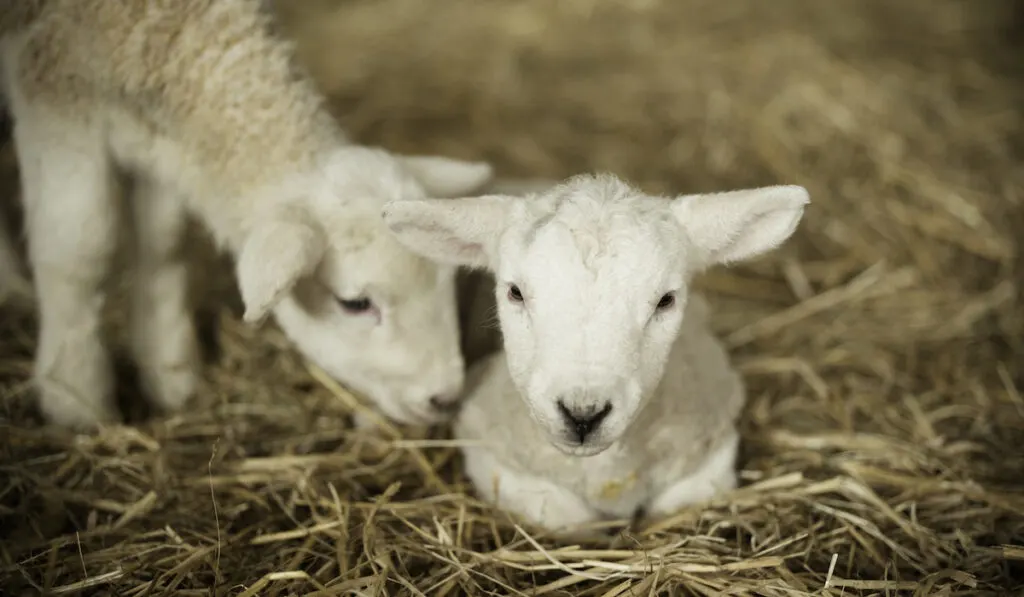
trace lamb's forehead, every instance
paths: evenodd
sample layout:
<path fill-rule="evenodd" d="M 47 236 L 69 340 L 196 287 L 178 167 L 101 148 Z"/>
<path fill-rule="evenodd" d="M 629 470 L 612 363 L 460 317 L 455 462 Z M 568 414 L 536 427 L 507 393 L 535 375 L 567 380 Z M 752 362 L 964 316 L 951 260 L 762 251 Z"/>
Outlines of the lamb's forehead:
<path fill-rule="evenodd" d="M 327 190 L 319 195 L 319 215 L 329 237 L 331 245 L 339 250 L 354 251 L 373 245 L 379 245 L 376 249 L 383 259 L 391 261 L 416 262 L 411 253 L 400 246 L 392 236 L 381 216 L 384 205 L 393 200 L 420 199 L 424 197 L 424 189 L 391 154 L 378 149 L 355 146 L 336 150 L 327 166 Z"/>
<path fill-rule="evenodd" d="M 454 268 L 444 266 L 411 251 L 400 244 L 391 236 L 382 234 L 373 245 L 364 250 L 370 255 L 368 261 L 376 261 L 380 266 L 365 274 L 381 292 L 388 294 L 392 301 L 400 302 L 419 293 L 432 290 L 444 283 L 454 273 Z"/>
<path fill-rule="evenodd" d="M 382 299 L 395 303 L 403 302 L 409 297 L 436 289 L 440 284 L 444 284 L 453 275 L 454 268 L 446 267 L 407 249 L 384 228 L 367 218 L 363 227 L 355 226 L 354 231 L 362 236 L 353 243 L 350 237 L 347 242 L 336 242 L 327 263 L 327 276 L 339 283 L 345 279 L 351 285 L 360 287 Z"/>
<path fill-rule="evenodd" d="M 538 256 L 542 259 L 565 260 L 578 260 L 589 269 L 612 265 L 615 261 L 625 268 L 640 260 L 651 261 L 653 253 L 673 260 L 682 248 L 680 227 L 669 209 L 669 200 L 644 194 L 613 175 L 583 175 L 572 178 L 529 203 L 518 237 L 518 252 L 525 257 Z"/>
<path fill-rule="evenodd" d="M 399 160 L 384 150 L 373 148 L 354 146 L 336 150 L 328 167 L 328 177 L 332 192 L 352 209 L 379 212 L 388 201 L 403 199 L 419 199 L 424 197 L 424 190 L 417 180 L 405 169 Z"/>

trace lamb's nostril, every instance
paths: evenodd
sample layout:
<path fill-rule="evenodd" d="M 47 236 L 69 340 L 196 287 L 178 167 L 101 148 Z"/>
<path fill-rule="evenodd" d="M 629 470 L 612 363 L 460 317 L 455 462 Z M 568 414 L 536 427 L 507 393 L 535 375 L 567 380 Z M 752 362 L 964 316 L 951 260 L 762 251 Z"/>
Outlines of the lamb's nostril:
<path fill-rule="evenodd" d="M 441 394 L 432 396 L 428 401 L 432 408 L 442 413 L 450 413 L 458 410 L 461 403 L 460 396 L 453 394 Z"/>
<path fill-rule="evenodd" d="M 568 408 L 562 400 L 558 400 L 557 405 L 559 411 L 566 423 L 571 429 L 578 440 L 580 444 L 584 443 L 587 436 L 591 434 L 609 414 L 612 410 L 612 406 L 610 402 L 606 402 L 603 407 L 599 410 L 592 407 L 586 408 Z"/>

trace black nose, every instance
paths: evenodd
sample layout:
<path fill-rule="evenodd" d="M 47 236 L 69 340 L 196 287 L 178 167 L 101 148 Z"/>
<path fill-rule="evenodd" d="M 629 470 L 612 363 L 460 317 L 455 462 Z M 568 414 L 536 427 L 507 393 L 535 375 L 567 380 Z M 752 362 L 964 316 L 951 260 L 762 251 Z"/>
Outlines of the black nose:
<path fill-rule="evenodd" d="M 435 395 L 430 398 L 429 401 L 430 406 L 437 411 L 443 413 L 451 413 L 456 411 L 459 409 L 461 401 L 459 395 Z"/>
<path fill-rule="evenodd" d="M 559 411 L 566 422 L 572 429 L 580 443 L 584 443 L 586 437 L 605 419 L 612 409 L 610 402 L 605 404 L 599 411 L 592 407 L 569 409 L 561 399 L 557 403 Z"/>

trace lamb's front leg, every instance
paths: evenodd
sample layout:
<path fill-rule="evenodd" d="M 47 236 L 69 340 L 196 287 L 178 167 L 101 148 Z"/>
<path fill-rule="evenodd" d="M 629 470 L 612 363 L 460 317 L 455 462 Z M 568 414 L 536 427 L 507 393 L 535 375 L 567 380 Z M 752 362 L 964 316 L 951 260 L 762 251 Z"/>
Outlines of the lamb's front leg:
<path fill-rule="evenodd" d="M 574 529 L 584 524 L 598 520 L 601 516 L 578 495 L 544 478 L 524 473 L 506 466 L 486 447 L 468 446 L 463 448 L 466 473 L 483 499 L 535 525 L 553 531 Z"/>
<path fill-rule="evenodd" d="M 719 443 L 719 447 L 709 455 L 701 466 L 688 476 L 674 482 L 654 498 L 647 509 L 650 517 L 657 518 L 671 515 L 686 506 L 708 501 L 721 494 L 733 490 L 737 485 L 736 460 L 740 436 L 734 431 L 730 437 Z"/>
<path fill-rule="evenodd" d="M 105 297 L 102 288 L 116 244 L 118 217 L 113 175 L 97 130 L 62 122 L 57 115 L 37 109 L 20 112 L 13 131 L 19 161 L 28 236 L 28 254 L 33 273 L 39 313 L 38 343 L 33 373 L 43 415 L 53 424 L 83 429 L 119 418 L 113 393 L 113 375 L 108 353 L 101 338 L 101 316 Z"/>
<path fill-rule="evenodd" d="M 187 262 L 183 250 L 186 221 L 184 200 L 171 189 L 147 177 L 139 177 L 134 182 L 131 205 L 135 223 L 136 241 L 132 295 L 131 322 L 132 349 L 139 368 L 144 389 L 160 408 L 172 412 L 182 407 L 195 392 L 199 373 L 200 363 L 197 339 L 189 303 Z"/>

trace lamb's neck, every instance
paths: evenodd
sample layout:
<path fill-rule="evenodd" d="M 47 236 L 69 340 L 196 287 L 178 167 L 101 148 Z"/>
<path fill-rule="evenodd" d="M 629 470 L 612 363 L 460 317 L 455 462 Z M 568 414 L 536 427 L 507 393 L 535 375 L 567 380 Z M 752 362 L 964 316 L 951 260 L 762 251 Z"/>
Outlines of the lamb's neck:
<path fill-rule="evenodd" d="M 204 178 L 215 183 L 217 192 L 225 196 L 245 196 L 253 190 L 280 186 L 291 178 L 322 172 L 326 161 L 334 150 L 348 143 L 346 136 L 332 116 L 324 109 L 294 106 L 295 110 L 283 109 L 265 118 L 256 117 L 246 120 L 246 115 L 236 114 L 240 121 L 234 123 L 222 121 L 213 126 L 204 126 L 206 122 L 218 120 L 214 113 L 198 121 L 184 140 L 188 150 L 198 165 L 206 170 Z"/>

